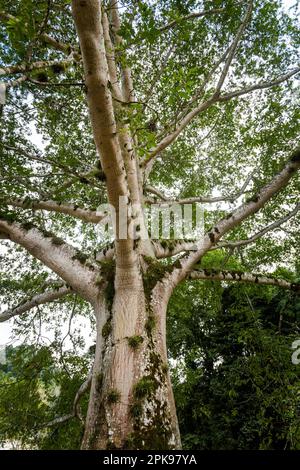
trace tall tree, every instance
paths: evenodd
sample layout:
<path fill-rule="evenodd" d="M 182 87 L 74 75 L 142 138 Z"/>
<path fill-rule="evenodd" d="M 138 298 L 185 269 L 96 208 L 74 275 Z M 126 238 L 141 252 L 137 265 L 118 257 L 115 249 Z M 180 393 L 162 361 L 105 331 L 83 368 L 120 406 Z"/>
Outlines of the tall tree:
<path fill-rule="evenodd" d="M 240 250 L 245 258 L 244 267 L 263 269 L 264 264 L 282 260 L 296 249 L 300 152 L 297 148 L 297 120 L 299 116 L 294 82 L 300 69 L 297 63 L 298 33 L 292 9 L 286 13 L 279 1 L 199 1 L 127 2 L 91 0 L 45 1 L 19 0 L 13 3 L 0 0 L 2 96 L 0 237 L 7 252 L 6 261 L 11 270 L 19 268 L 19 278 L 6 281 L 6 297 L 14 285 L 36 294 L 2 312 L 0 321 L 23 316 L 42 305 L 74 295 L 88 304 L 94 312 L 96 343 L 82 449 L 122 448 L 180 448 L 181 443 L 167 361 L 166 336 L 166 315 L 169 298 L 178 284 L 185 280 L 201 279 L 270 284 L 289 289 L 300 289 L 297 284 L 274 276 L 210 269 L 205 262 L 213 250 L 229 251 Z M 198 203 L 208 204 L 222 201 L 227 204 L 205 214 L 206 231 L 198 240 L 148 239 L 144 206 Z M 95 224 L 107 220 L 107 210 L 95 210 L 102 203 L 109 203 L 116 213 L 113 242 L 98 241 Z M 291 226 L 288 239 L 272 237 L 266 248 L 260 244 L 263 236 L 283 226 L 288 220 Z M 43 148 L 37 148 L 28 137 L 33 123 L 44 139 Z M 125 228 L 121 217 L 126 209 L 127 219 Z M 11 255 L 12 243 L 18 248 Z M 23 247 L 19 260 L 18 247 Z M 252 244 L 259 249 L 251 251 Z"/>

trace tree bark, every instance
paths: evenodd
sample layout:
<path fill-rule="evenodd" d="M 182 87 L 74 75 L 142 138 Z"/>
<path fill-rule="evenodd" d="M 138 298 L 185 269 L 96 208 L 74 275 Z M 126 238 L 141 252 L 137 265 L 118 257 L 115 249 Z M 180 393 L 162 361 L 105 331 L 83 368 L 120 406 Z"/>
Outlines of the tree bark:
<path fill-rule="evenodd" d="M 82 449 L 177 449 L 181 447 L 180 438 L 174 400 L 167 364 L 167 360 L 164 323 L 159 320 L 165 318 L 166 304 L 152 298 L 147 279 L 137 272 L 118 273 L 118 268 L 114 280 L 111 278 L 105 289 L 105 299 L 97 305 L 95 310 L 97 321 L 97 342 L 90 398 Z"/>

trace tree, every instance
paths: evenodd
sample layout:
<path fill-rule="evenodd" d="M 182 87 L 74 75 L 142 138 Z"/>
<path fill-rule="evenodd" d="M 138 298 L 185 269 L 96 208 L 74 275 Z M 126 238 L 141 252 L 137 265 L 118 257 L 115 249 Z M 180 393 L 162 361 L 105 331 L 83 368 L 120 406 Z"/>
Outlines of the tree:
<path fill-rule="evenodd" d="M 2 321 L 18 316 L 22 319 L 33 308 L 38 310 L 49 302 L 67 306 L 75 295 L 84 309 L 93 309 L 97 337 L 82 449 L 123 448 L 179 448 L 181 444 L 171 383 L 167 366 L 166 315 L 169 298 L 176 287 L 185 280 L 199 279 L 257 283 L 297 290 L 299 285 L 276 276 L 260 275 L 245 271 L 225 271 L 226 253 L 220 270 L 206 265 L 214 249 L 221 253 L 239 250 L 244 260 L 243 268 L 264 268 L 264 257 L 277 263 L 294 252 L 297 239 L 297 190 L 300 153 L 297 149 L 297 119 L 300 115 L 293 84 L 300 69 L 297 63 L 298 36 L 292 10 L 288 13 L 275 1 L 211 1 L 128 2 L 119 5 L 117 1 L 73 0 L 72 7 L 64 2 L 20 0 L 14 4 L 1 0 L 1 72 L 6 93 L 6 104 L 2 105 L 1 148 L 2 191 L 1 196 L 0 235 L 7 250 L 6 262 L 12 271 L 20 258 L 21 268 L 16 279 L 4 280 L 4 300 L 23 289 L 31 297 L 1 313 Z M 213 212 L 205 211 L 205 233 L 198 239 L 150 240 L 143 206 L 219 202 L 228 202 Z M 94 225 L 107 220 L 107 211 L 95 209 L 107 201 L 116 213 L 113 241 L 99 243 Z M 43 149 L 37 147 L 28 138 L 33 121 L 45 140 Z M 291 226 L 288 237 L 262 239 L 264 235 L 278 229 L 288 221 Z M 127 217 L 125 227 L 120 218 L 125 212 Z M 238 181 L 249 171 L 245 184 Z"/>
<path fill-rule="evenodd" d="M 286 291 L 276 292 L 273 287 L 245 285 L 239 290 L 238 285 L 216 290 L 214 285 L 203 285 L 198 281 L 195 283 L 181 286 L 174 294 L 170 303 L 168 318 L 168 347 L 175 366 L 172 371 L 175 397 L 183 444 L 184 448 L 213 450 L 220 449 L 298 449 L 300 444 L 299 423 L 299 369 L 291 362 L 291 345 L 299 333 L 299 316 L 300 310 L 299 295 Z M 218 300 L 213 303 L 206 301 L 211 296 Z"/>

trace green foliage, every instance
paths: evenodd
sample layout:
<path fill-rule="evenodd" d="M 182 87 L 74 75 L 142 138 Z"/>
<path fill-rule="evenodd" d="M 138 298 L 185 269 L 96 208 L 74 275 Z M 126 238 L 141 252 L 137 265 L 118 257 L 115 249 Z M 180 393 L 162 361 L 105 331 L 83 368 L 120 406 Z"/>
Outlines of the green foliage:
<path fill-rule="evenodd" d="M 62 424 L 51 427 L 43 426 L 58 416 L 63 416 L 70 413 L 77 390 L 84 380 L 87 373 L 87 361 L 82 357 L 70 356 L 65 359 L 64 366 L 73 369 L 72 376 L 57 362 L 54 351 L 46 347 L 37 347 L 24 345 L 14 348 L 8 347 L 6 351 L 7 361 L 5 365 L 1 366 L 0 375 L 0 444 L 13 439 L 22 448 L 57 449 L 68 449 L 79 448 L 83 430 L 81 422 L 75 418 Z M 88 395 L 86 394 L 81 400 L 82 412 L 86 412 Z"/>
<path fill-rule="evenodd" d="M 144 376 L 135 384 L 133 392 L 135 398 L 137 399 L 141 399 L 146 397 L 152 394 L 155 390 L 157 386 L 156 380 L 151 376 Z"/>
<path fill-rule="evenodd" d="M 121 396 L 119 391 L 114 389 L 111 389 L 107 394 L 107 400 L 109 404 L 114 404 L 120 401 L 120 396 Z"/>
<path fill-rule="evenodd" d="M 297 298 L 270 288 L 249 287 L 224 289 L 219 282 L 180 287 L 171 301 L 168 319 L 168 347 L 178 366 L 173 376 L 184 443 L 187 448 L 300 448 L 294 399 L 299 391 L 296 385 L 297 372 L 290 364 L 289 348 L 295 331 L 299 305 Z M 67 241 L 78 249 L 74 258 L 84 265 L 105 244 L 94 226 L 65 215 L 34 210 L 32 201 L 52 199 L 59 204 L 71 202 L 76 207 L 96 208 L 107 201 L 105 178 L 94 144 L 86 102 L 86 90 L 82 83 L 82 63 L 74 61 L 69 67 L 58 65 L 25 72 L 29 80 L 7 90 L 5 106 L 0 105 L 0 176 L 1 184 L 0 217 L 9 223 L 20 222 L 24 229 L 39 228 L 55 247 Z M 138 143 L 137 153 L 140 160 L 146 158 L 158 142 L 175 129 L 182 115 L 211 96 L 219 74 L 214 75 L 197 100 L 191 102 L 236 34 L 245 8 L 245 2 L 216 0 L 207 3 L 196 0 L 125 1 L 121 11 L 123 42 L 116 47 L 116 55 L 121 63 L 131 66 L 137 102 L 121 107 L 117 115 L 122 125 L 128 125 Z M 228 198 L 227 203 L 204 210 L 206 230 L 234 208 L 233 200 L 249 172 L 255 171 L 252 181 L 242 200 L 248 198 L 272 177 L 298 143 L 300 111 L 294 80 L 289 80 L 272 89 L 259 91 L 241 98 L 217 103 L 198 116 L 156 160 L 148 183 L 174 198 L 223 194 Z M 85 344 L 80 326 L 73 334 L 73 352 L 63 352 L 63 331 L 74 305 L 69 297 L 18 318 L 14 323 L 14 337 L 23 338 L 38 347 L 23 346 L 9 351 L 7 365 L 0 367 L 0 433 L 2 441 L 13 439 L 27 446 L 45 449 L 79 448 L 83 427 L 77 419 L 40 431 L 38 425 L 70 412 L 77 389 L 86 376 L 88 359 L 81 357 Z M 224 84 L 223 93 L 275 78 L 294 68 L 299 60 L 299 31 L 296 5 L 288 9 L 281 0 L 256 0 L 251 20 L 237 49 L 228 80 Z M 0 69 L 14 64 L 25 65 L 38 61 L 60 61 L 66 55 L 41 41 L 41 34 L 49 33 L 59 41 L 79 47 L 69 1 L 0 0 L 0 9 L 14 16 L 6 22 L 0 22 Z M 299 279 L 299 262 L 294 260 L 300 248 L 299 213 L 288 224 L 234 254 L 218 250 L 205 255 L 195 269 L 265 271 L 274 266 L 274 274 L 291 281 Z M 10 308 L 56 284 L 48 269 L 21 248 L 1 239 L 0 263 L 0 301 Z M 299 175 L 260 211 L 225 236 L 229 241 L 245 239 L 293 209 L 298 201 Z M 111 334 L 114 291 L 115 261 L 102 262 L 96 285 L 105 285 L 105 296 L 110 315 L 102 331 L 104 339 Z M 144 276 L 144 290 L 148 304 L 154 286 L 170 269 L 169 262 L 145 260 L 149 267 Z M 90 307 L 77 297 L 76 313 L 95 328 L 95 320 Z M 195 10 L 224 7 L 223 13 L 187 20 L 182 18 Z M 151 379 L 143 380 L 134 391 L 142 398 L 156 386 Z M 148 337 L 152 335 L 157 320 L 149 310 L 145 326 Z M 25 210 L 8 207 L 7 200 L 19 198 L 25 201 Z M 41 322 L 54 337 L 50 345 L 38 329 Z M 139 397 L 132 406 L 133 416 L 139 417 L 143 409 Z M 140 337 L 127 338 L 131 348 L 138 347 Z M 172 251 L 175 242 L 162 239 L 162 246 Z M 6 83 L 23 74 L 0 76 Z M 286 315 L 279 331 L 279 311 Z M 175 26 L 162 31 L 161 27 L 173 21 Z M 157 445 L 163 445 L 163 436 L 157 433 Z M 83 415 L 86 410 L 86 397 L 82 401 Z M 98 388 L 102 386 L 103 376 L 98 376 Z M 161 365 L 162 372 L 167 373 L 167 365 Z"/>
<path fill-rule="evenodd" d="M 127 339 L 129 346 L 133 349 L 137 349 L 143 342 L 144 338 L 142 336 L 136 335 L 134 336 L 128 337 Z"/>
<path fill-rule="evenodd" d="M 110 334 L 112 330 L 112 328 L 111 319 L 108 319 L 106 323 L 104 325 L 102 329 L 102 336 L 105 338 L 107 338 Z"/>
<path fill-rule="evenodd" d="M 169 308 L 169 349 L 172 359 L 176 359 L 178 366 L 172 368 L 175 395 L 184 448 L 192 449 L 300 449 L 298 405 L 300 369 L 291 362 L 291 346 L 297 335 L 300 316 L 300 305 L 299 296 L 271 288 L 255 286 L 232 286 L 218 292 L 198 282 L 190 286 L 182 287 L 179 292 L 175 293 Z M 213 307 L 210 301 L 211 295 L 219 297 L 219 303 Z"/>

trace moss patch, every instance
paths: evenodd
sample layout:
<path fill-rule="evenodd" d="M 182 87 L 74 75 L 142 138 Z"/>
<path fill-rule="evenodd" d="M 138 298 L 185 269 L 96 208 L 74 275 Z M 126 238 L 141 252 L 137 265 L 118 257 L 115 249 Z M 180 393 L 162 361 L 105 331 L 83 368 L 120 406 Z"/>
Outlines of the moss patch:
<path fill-rule="evenodd" d="M 128 343 L 131 348 L 133 349 L 137 349 L 143 341 L 144 340 L 142 336 L 135 335 L 137 336 L 132 336 L 127 338 Z"/>
<path fill-rule="evenodd" d="M 59 246 L 64 244 L 64 241 L 60 238 L 55 236 L 51 238 L 53 239 L 51 240 L 53 245 Z"/>
<path fill-rule="evenodd" d="M 139 399 L 144 398 L 151 395 L 156 389 L 158 385 L 157 380 L 153 377 L 150 375 L 141 378 L 135 385 L 133 390 L 133 394 L 135 398 Z"/>
<path fill-rule="evenodd" d="M 156 325 L 156 316 L 151 313 L 149 313 L 148 317 L 145 324 L 145 328 L 148 335 L 149 336 L 151 335 Z"/>
<path fill-rule="evenodd" d="M 107 338 L 110 334 L 112 330 L 111 318 L 110 317 L 104 325 L 102 329 L 102 336 L 105 338 Z"/>
<path fill-rule="evenodd" d="M 78 250 L 77 252 L 76 250 L 76 254 L 71 258 L 78 261 L 82 264 L 84 265 L 85 264 L 89 257 L 87 254 L 83 253 Z"/>
<path fill-rule="evenodd" d="M 120 399 L 121 395 L 119 391 L 115 389 L 111 389 L 108 393 L 107 396 L 107 400 L 109 404 L 114 404 L 120 401 Z"/>

